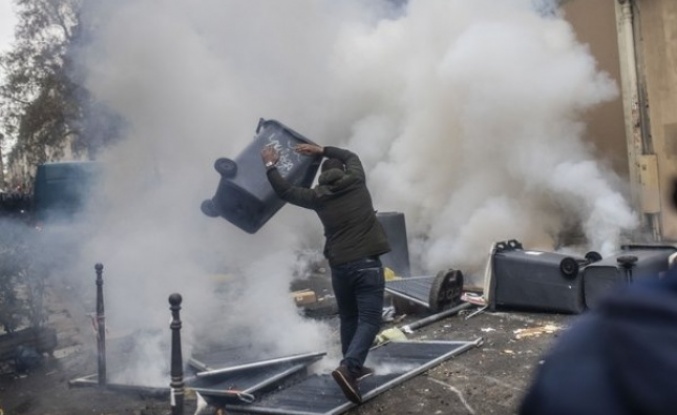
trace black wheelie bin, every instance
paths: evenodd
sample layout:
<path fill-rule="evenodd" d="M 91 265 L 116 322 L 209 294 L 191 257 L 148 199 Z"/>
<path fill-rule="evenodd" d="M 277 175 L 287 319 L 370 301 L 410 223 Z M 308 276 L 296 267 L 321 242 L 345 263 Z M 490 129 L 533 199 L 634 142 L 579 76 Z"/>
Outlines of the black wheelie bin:
<path fill-rule="evenodd" d="M 492 270 L 489 301 L 491 310 L 510 308 L 535 311 L 577 314 L 584 311 L 582 269 L 601 259 L 601 255 L 593 250 L 582 256 L 567 255 L 562 253 L 532 250 L 524 250 L 521 243 L 515 240 L 497 243 L 491 259 Z"/>
<path fill-rule="evenodd" d="M 671 245 L 649 244 L 631 244 L 622 246 L 620 251 L 586 268 L 583 275 L 584 297 L 587 308 L 594 308 L 599 303 L 600 299 L 608 295 L 613 295 L 614 288 L 624 284 L 628 284 L 641 279 L 660 279 L 667 273 L 671 265 L 671 257 L 677 253 L 677 248 Z"/>
<path fill-rule="evenodd" d="M 214 168 L 221 177 L 216 192 L 212 198 L 204 200 L 201 205 L 202 212 L 209 217 L 221 217 L 243 230 L 253 235 L 286 203 L 275 194 L 266 176 L 265 168 L 261 160 L 260 151 L 265 145 L 274 145 L 280 156 L 277 167 L 282 176 L 293 185 L 307 187 L 312 185 L 322 160 L 321 156 L 305 156 L 295 152 L 294 147 L 301 143 L 315 143 L 277 121 L 260 119 L 252 142 L 234 159 L 220 158 L 215 161 Z"/>

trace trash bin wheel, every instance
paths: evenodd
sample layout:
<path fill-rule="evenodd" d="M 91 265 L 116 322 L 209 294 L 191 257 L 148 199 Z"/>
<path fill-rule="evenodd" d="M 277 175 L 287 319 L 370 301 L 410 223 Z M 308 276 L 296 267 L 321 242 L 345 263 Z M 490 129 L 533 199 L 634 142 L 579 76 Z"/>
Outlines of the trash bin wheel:
<path fill-rule="evenodd" d="M 219 215 L 217 211 L 216 207 L 211 199 L 207 199 L 202 202 L 201 206 L 201 210 L 206 216 L 211 217 L 218 217 Z"/>
<path fill-rule="evenodd" d="M 224 178 L 231 178 L 235 176 L 237 172 L 237 166 L 236 162 L 228 158 L 220 158 L 215 161 L 214 165 L 214 169 Z"/>
<path fill-rule="evenodd" d="M 632 268 L 638 260 L 637 256 L 631 255 L 622 255 L 617 258 L 617 262 L 621 267 L 626 268 Z"/>
<path fill-rule="evenodd" d="M 579 270 L 579 265 L 577 261 L 573 258 L 569 257 L 565 257 L 560 263 L 560 270 L 562 274 L 566 277 L 570 278 L 574 278 L 578 274 Z"/>
<path fill-rule="evenodd" d="M 590 263 L 596 262 L 602 260 L 602 255 L 599 253 L 595 251 L 590 251 L 585 254 L 585 259 Z"/>
<path fill-rule="evenodd" d="M 463 285 L 464 277 L 460 270 L 449 269 L 438 272 L 433 282 L 429 292 L 428 307 L 431 312 L 439 312 L 444 309 L 459 303 L 463 290 Z"/>

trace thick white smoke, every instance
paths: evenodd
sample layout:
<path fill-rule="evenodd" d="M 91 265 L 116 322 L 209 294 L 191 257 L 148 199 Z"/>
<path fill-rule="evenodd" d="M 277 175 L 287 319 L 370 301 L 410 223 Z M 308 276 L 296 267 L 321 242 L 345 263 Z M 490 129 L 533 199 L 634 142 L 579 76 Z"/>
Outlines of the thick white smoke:
<path fill-rule="evenodd" d="M 362 156 L 377 210 L 405 212 L 414 262 L 424 270 L 481 267 L 490 244 L 512 238 L 549 247 L 566 223 L 581 222 L 591 248 L 608 251 L 617 245 L 620 232 L 636 225 L 632 211 L 581 140 L 585 127 L 579 117 L 588 109 L 617 95 L 613 82 L 598 70 L 586 47 L 577 42 L 570 26 L 561 17 L 540 15 L 528 0 L 414 0 L 400 10 L 397 2 L 368 0 L 226 1 L 177 2 L 165 0 L 112 1 L 86 15 L 98 24 L 85 58 L 90 91 L 126 119 L 128 135 L 104 157 L 109 169 L 106 203 L 98 206 L 98 227 L 85 252 L 83 263 L 105 262 L 108 314 L 111 323 L 126 327 L 166 325 L 169 314 L 167 298 L 171 292 L 181 292 L 190 341 L 210 331 L 224 338 L 244 337 L 279 345 L 279 353 L 325 349 L 330 333 L 325 326 L 302 321 L 287 293 L 298 248 L 322 248 L 321 230 L 314 213 L 286 205 L 260 232 L 250 236 L 222 219 L 207 218 L 199 211 L 199 203 L 213 194 L 219 178 L 211 166 L 216 157 L 235 156 L 251 141 L 259 117 L 277 119 L 321 144 L 346 146 Z"/>
<path fill-rule="evenodd" d="M 355 116 L 350 145 L 366 156 L 372 168 L 371 185 L 377 192 L 379 205 L 405 212 L 411 234 L 426 240 L 418 245 L 424 268 L 431 270 L 452 266 L 463 269 L 474 268 L 484 260 L 491 242 L 513 238 L 551 250 L 564 226 L 580 221 L 591 248 L 607 254 L 617 247 L 621 231 L 636 227 L 636 218 L 618 190 L 611 187 L 611 174 L 596 162 L 582 140 L 585 128 L 579 117 L 595 105 L 617 97 L 617 87 L 605 73 L 600 73 L 586 46 L 578 43 L 570 25 L 561 18 L 536 13 L 530 1 L 479 1 L 410 1 L 406 17 L 348 31 L 338 42 L 337 65 L 338 91 L 342 92 L 345 107 L 356 101 L 361 110 Z"/>

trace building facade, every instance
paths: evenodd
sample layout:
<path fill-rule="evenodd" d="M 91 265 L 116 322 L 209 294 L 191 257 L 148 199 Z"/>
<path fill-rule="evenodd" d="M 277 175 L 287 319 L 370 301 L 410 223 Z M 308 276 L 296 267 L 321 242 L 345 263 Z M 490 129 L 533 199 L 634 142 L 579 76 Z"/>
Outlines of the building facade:
<path fill-rule="evenodd" d="M 677 0 L 570 0 L 562 4 L 562 11 L 575 30 L 580 41 L 588 45 L 600 68 L 616 80 L 622 93 L 617 100 L 600 106 L 588 114 L 588 133 L 586 139 L 593 143 L 600 159 L 607 161 L 617 173 L 629 183 L 629 193 L 633 206 L 642 216 L 644 230 L 656 240 L 677 240 L 677 214 L 671 201 L 677 170 L 677 51 Z"/>

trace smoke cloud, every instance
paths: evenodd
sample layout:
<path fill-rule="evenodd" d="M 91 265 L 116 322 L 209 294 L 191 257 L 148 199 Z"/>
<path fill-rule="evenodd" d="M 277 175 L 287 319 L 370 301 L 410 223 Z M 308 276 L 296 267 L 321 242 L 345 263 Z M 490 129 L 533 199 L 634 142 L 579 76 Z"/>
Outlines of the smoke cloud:
<path fill-rule="evenodd" d="M 420 0 L 400 2 L 368 0 L 226 1 L 177 2 L 164 0 L 122 0 L 114 2 L 92 2 L 83 17 L 96 28 L 81 60 L 87 71 L 87 88 L 126 121 L 126 138 L 102 157 L 108 167 L 103 200 L 92 208 L 93 224 L 81 261 L 84 270 L 101 260 L 106 266 L 107 318 L 112 326 L 131 330 L 168 325 L 168 294 L 179 291 L 183 296 L 184 337 L 191 346 L 207 340 L 257 344 L 268 353 L 281 354 L 332 349 L 338 340 L 325 325 L 300 318 L 288 293 L 300 249 L 322 249 L 322 231 L 314 213 L 287 205 L 258 233 L 249 235 L 223 220 L 204 217 L 198 205 L 214 193 L 219 178 L 211 167 L 216 157 L 235 157 L 251 141 L 259 117 L 278 120 L 320 144 L 345 146 L 362 156 L 377 209 L 405 213 L 413 263 L 425 273 L 451 267 L 463 270 L 481 268 L 493 241 L 517 238 L 528 246 L 555 247 L 558 235 L 573 223 L 580 223 L 591 248 L 607 253 L 617 246 L 621 233 L 636 227 L 636 219 L 611 173 L 595 160 L 582 140 L 585 130 L 580 116 L 597 104 L 617 97 L 615 82 L 599 71 L 585 45 L 578 43 L 570 25 L 555 13 L 542 14 L 529 0 Z M 161 350 L 161 342 L 146 343 Z"/>
<path fill-rule="evenodd" d="M 371 184 L 377 191 L 379 205 L 405 212 L 411 233 L 423 242 L 415 245 L 424 269 L 432 270 L 452 266 L 462 269 L 475 269 L 485 258 L 490 242 L 515 238 L 531 246 L 552 249 L 567 225 L 580 222 L 590 247 L 607 254 L 617 247 L 622 231 L 633 229 L 638 221 L 618 189 L 613 187 L 614 175 L 592 158 L 590 150 L 582 140 L 585 130 L 580 116 L 598 103 L 617 98 L 617 88 L 607 74 L 597 71 L 595 61 L 585 45 L 578 43 L 570 25 L 558 16 L 537 14 L 531 1 L 493 1 L 410 2 L 405 18 L 380 22 L 375 28 L 354 30 L 339 40 L 337 60 L 341 62 L 338 87 L 346 105 L 359 96 L 362 107 L 355 117 L 349 145 L 365 155 L 372 169 Z"/>

